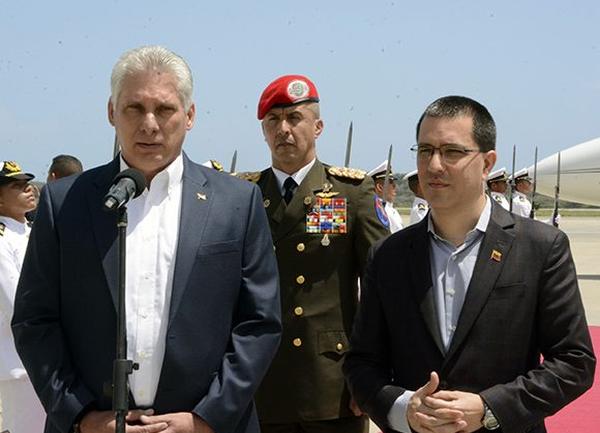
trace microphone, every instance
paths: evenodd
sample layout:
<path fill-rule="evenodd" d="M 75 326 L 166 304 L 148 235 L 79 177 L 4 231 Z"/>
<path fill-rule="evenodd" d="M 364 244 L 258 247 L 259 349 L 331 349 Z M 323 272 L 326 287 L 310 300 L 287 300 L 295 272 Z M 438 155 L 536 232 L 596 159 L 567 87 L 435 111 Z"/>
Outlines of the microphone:
<path fill-rule="evenodd" d="M 109 211 L 116 210 L 122 207 L 132 199 L 139 196 L 144 190 L 146 186 L 146 181 L 144 175 L 138 170 L 130 168 L 120 172 L 116 175 L 108 192 L 103 199 L 103 206 L 104 210 Z"/>

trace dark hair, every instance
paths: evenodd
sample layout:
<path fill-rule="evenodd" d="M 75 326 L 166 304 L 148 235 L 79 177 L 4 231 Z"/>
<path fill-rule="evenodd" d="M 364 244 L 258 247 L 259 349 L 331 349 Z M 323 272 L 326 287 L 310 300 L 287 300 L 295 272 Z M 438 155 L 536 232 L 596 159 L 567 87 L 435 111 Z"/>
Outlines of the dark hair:
<path fill-rule="evenodd" d="M 82 164 L 79 159 L 73 156 L 69 155 L 65 155 L 61 154 L 53 158 L 52 163 L 48 171 L 55 174 L 56 178 L 66 177 L 72 174 L 79 173 L 83 171 Z"/>
<path fill-rule="evenodd" d="M 490 113 L 483 105 L 472 99 L 461 96 L 446 96 L 438 99 L 429 105 L 421 116 L 417 124 L 416 130 L 417 140 L 419 134 L 421 123 L 425 117 L 448 118 L 453 118 L 463 116 L 468 116 L 473 118 L 473 137 L 480 151 L 486 152 L 495 149 L 496 145 L 496 128 L 495 123 Z"/>
<path fill-rule="evenodd" d="M 415 194 L 417 194 L 417 187 L 419 183 L 419 181 L 418 176 L 414 175 L 416 176 L 411 176 L 408 180 L 408 185 L 410 190 Z"/>

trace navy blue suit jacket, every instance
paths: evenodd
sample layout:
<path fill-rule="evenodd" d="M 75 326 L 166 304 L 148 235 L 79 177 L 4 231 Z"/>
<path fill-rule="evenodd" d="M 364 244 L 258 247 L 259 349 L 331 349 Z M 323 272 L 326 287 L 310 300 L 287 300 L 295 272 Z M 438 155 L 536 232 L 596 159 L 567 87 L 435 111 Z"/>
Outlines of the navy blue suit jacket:
<path fill-rule="evenodd" d="M 153 409 L 157 414 L 193 410 L 217 432 L 260 432 L 252 397 L 278 346 L 281 332 L 278 276 L 270 232 L 259 189 L 255 185 L 195 164 L 184 156 L 181 216 L 164 361 Z M 118 158 L 108 164 L 85 172 L 77 177 L 51 183 L 43 190 L 17 292 L 12 326 L 18 351 L 47 413 L 46 432 L 69 432 L 78 416 L 91 406 L 99 410 L 111 410 L 111 398 L 104 392 L 112 377 L 112 364 L 115 352 L 118 246 L 117 241 L 116 214 L 104 212 L 101 207 L 102 200 L 119 168 Z"/>

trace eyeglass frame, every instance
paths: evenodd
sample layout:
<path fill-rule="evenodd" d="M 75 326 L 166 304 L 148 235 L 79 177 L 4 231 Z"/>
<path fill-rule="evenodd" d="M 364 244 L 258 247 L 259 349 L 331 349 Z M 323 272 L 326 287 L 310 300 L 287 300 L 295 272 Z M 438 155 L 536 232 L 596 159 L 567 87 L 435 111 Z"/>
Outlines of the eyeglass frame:
<path fill-rule="evenodd" d="M 439 152 L 441 161 L 447 164 L 452 164 L 456 163 L 466 156 L 470 153 L 482 153 L 483 151 L 479 149 L 466 148 L 460 145 L 454 144 L 448 144 L 437 147 L 429 145 L 414 144 L 414 145 L 410 147 L 410 151 L 414 152 L 416 156 L 417 160 L 428 161 L 432 159 L 436 152 Z M 451 148 L 460 151 L 461 155 L 458 159 L 454 160 L 448 160 L 445 154 L 444 148 L 448 149 Z M 426 157 L 420 157 L 419 152 L 420 148 L 425 148 L 431 149 L 431 154 Z"/>

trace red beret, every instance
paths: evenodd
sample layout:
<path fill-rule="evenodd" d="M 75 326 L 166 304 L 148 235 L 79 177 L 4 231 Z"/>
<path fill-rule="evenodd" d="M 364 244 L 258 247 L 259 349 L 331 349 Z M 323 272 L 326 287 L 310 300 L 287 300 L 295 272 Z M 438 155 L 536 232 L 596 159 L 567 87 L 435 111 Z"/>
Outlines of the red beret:
<path fill-rule="evenodd" d="M 261 121 L 269 110 L 274 107 L 285 107 L 308 101 L 315 102 L 319 102 L 319 97 L 316 87 L 312 81 L 306 77 L 301 75 L 287 75 L 278 78 L 269 84 L 263 92 L 260 98 L 258 106 L 258 119 Z"/>

